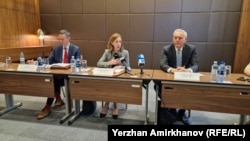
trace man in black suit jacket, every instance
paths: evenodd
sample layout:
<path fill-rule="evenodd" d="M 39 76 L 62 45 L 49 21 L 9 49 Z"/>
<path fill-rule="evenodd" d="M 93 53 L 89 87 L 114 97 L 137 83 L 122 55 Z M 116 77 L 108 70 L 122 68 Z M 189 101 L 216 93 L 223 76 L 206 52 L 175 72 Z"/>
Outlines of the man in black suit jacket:
<path fill-rule="evenodd" d="M 66 30 L 60 30 L 59 35 L 58 33 L 58 38 L 61 44 L 54 47 L 48 58 L 49 62 L 49 64 L 58 63 L 70 63 L 71 56 L 74 56 L 76 59 L 77 55 L 79 58 L 81 54 L 80 49 L 79 47 L 70 42 L 70 32 L 69 32 Z M 67 77 L 63 75 L 54 75 L 54 88 L 56 101 L 55 102 L 54 107 L 59 107 L 64 105 L 64 103 L 60 96 L 60 87 L 63 86 L 64 86 L 64 77 Z M 48 116 L 51 112 L 51 106 L 54 100 L 54 98 L 47 98 L 47 101 L 44 107 L 41 111 L 37 116 L 37 119 L 42 119 Z M 67 55 L 67 58 L 65 58 L 65 51 Z M 66 52 L 65 50 L 66 47 Z"/>
<path fill-rule="evenodd" d="M 176 29 L 173 33 L 173 42 L 171 45 L 165 46 L 163 48 L 161 54 L 160 66 L 161 70 L 162 70 L 168 73 L 181 72 L 197 72 L 199 68 L 199 63 L 196 49 L 194 46 L 186 44 L 187 40 L 187 33 L 185 30 L 181 29 Z M 187 125 L 190 124 L 188 119 L 185 114 L 185 109 L 179 109 L 177 113 L 176 109 L 171 109 L 173 113 L 176 113 L 178 117 L 183 123 Z M 180 61 L 180 65 L 178 65 L 177 56 L 178 51 L 180 51 L 181 58 Z M 156 85 L 159 85 L 159 88 L 161 88 L 161 83 L 159 82 L 155 82 Z M 161 90 L 160 93 L 161 95 Z"/>

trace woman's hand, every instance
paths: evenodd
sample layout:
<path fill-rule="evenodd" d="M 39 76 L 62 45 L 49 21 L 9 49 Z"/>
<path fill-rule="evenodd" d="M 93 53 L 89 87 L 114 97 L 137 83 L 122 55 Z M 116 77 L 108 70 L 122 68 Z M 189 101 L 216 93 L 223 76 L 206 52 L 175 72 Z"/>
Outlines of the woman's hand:
<path fill-rule="evenodd" d="M 120 60 L 118 59 L 113 59 L 109 61 L 109 65 L 119 65 L 120 64 Z"/>

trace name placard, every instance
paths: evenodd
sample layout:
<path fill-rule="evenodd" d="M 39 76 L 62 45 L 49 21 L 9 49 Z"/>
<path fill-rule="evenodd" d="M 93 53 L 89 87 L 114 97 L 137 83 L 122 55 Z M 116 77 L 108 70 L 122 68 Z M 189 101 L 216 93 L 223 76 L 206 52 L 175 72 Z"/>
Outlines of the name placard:
<path fill-rule="evenodd" d="M 18 64 L 18 66 L 17 70 L 19 71 L 23 71 L 36 72 L 37 70 L 37 65 L 25 64 Z"/>
<path fill-rule="evenodd" d="M 200 81 L 200 74 L 198 73 L 182 72 L 175 72 L 174 75 L 174 79 L 177 80 L 181 80 L 196 81 Z"/>
<path fill-rule="evenodd" d="M 112 76 L 114 73 L 114 69 L 112 68 L 94 68 L 93 71 L 93 75 L 97 75 L 108 76 Z"/>

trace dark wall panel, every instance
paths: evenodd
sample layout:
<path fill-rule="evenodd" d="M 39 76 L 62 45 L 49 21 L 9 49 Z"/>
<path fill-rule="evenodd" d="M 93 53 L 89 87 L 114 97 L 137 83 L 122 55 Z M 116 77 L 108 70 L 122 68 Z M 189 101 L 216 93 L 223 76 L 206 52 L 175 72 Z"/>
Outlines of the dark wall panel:
<path fill-rule="evenodd" d="M 153 30 L 154 16 L 152 15 L 132 15 L 130 16 L 129 35 L 129 40 L 132 41 L 145 41 L 152 42 L 153 40 Z"/>
<path fill-rule="evenodd" d="M 105 33 L 106 40 L 108 40 L 110 36 L 114 33 L 120 33 L 122 36 L 124 41 L 128 41 L 129 37 L 129 16 L 127 15 L 112 14 L 108 14 L 107 16 L 106 14 L 106 22 L 105 26 L 106 34 Z"/>
<path fill-rule="evenodd" d="M 93 14 L 89 15 L 84 15 L 84 38 L 82 39 L 86 40 L 90 40 L 103 41 L 105 40 L 105 15 L 101 14 Z"/>
<path fill-rule="evenodd" d="M 188 32 L 188 41 L 202 42 L 206 42 L 207 41 L 209 21 L 209 14 L 207 13 L 184 13 L 182 14 L 181 27 L 184 29 Z"/>
<path fill-rule="evenodd" d="M 105 0 L 83 0 L 83 13 L 85 14 L 100 13 L 105 13 Z"/>
<path fill-rule="evenodd" d="M 154 32 L 154 40 L 155 42 L 172 41 L 172 34 L 175 29 L 180 27 L 181 18 L 181 14 L 179 13 L 168 13 L 166 14 L 157 14 L 155 15 Z M 169 20 L 170 19 L 172 20 Z"/>
<path fill-rule="evenodd" d="M 238 32 L 239 23 L 240 13 L 236 12 L 238 13 L 232 12 L 234 13 L 211 13 L 210 18 L 209 28 L 208 33 L 209 31 L 208 37 L 208 41 L 213 42 L 236 42 L 237 38 Z"/>
<path fill-rule="evenodd" d="M 131 64 L 132 68 L 138 68 L 137 61 L 137 53 L 143 53 L 146 59 L 146 63 L 145 68 L 159 69 L 160 54 L 162 47 L 171 43 L 173 31 L 177 28 L 184 28 L 188 33 L 188 42 L 195 45 L 197 49 L 200 62 L 200 71 L 209 71 L 213 60 L 224 60 L 229 64 L 233 65 L 238 28 L 239 24 L 242 0 L 77 0 L 73 1 L 63 0 L 41 0 L 40 3 L 42 28 L 50 35 L 55 36 L 52 38 L 47 38 L 46 43 L 56 43 L 56 35 L 60 29 L 65 28 L 72 32 L 72 40 L 80 46 L 85 57 L 89 60 L 88 64 L 95 67 L 97 62 L 106 47 L 107 40 L 112 33 L 118 32 L 122 35 L 125 47 L 130 52 Z M 219 52 L 223 50 L 223 55 Z"/>

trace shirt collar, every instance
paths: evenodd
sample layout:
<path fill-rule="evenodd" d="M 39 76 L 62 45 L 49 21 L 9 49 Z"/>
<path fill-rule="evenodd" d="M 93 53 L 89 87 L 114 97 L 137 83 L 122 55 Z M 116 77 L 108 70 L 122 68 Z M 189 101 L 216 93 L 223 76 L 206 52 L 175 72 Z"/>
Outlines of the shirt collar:
<path fill-rule="evenodd" d="M 175 47 L 176 52 L 177 52 L 179 48 L 177 48 Z M 183 49 L 183 47 L 181 47 L 180 50 L 181 52 Z"/>
<path fill-rule="evenodd" d="M 66 47 L 67 51 L 69 48 L 70 43 L 68 43 Z M 65 46 L 62 47 L 65 48 Z"/>

